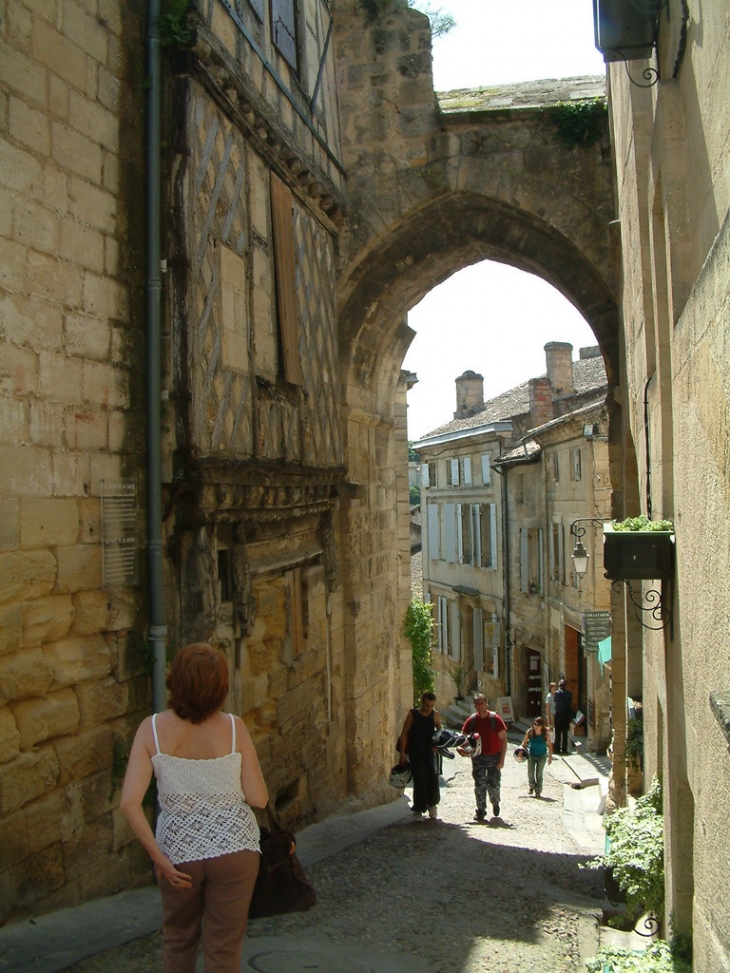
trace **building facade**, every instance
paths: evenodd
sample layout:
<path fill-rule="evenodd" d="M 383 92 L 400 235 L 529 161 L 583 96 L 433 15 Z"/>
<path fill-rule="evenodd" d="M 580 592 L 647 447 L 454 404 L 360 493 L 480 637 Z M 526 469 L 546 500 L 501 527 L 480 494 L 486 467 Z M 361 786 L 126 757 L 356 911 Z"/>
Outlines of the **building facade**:
<path fill-rule="evenodd" d="M 581 579 L 572 570 L 572 527 L 579 521 L 608 517 L 609 505 L 606 394 L 605 370 L 597 349 L 582 349 L 579 361 L 572 362 L 572 346 L 554 341 L 545 346 L 547 373 L 484 403 L 482 376 L 469 371 L 456 380 L 457 409 L 452 420 L 415 444 L 422 460 L 423 566 L 424 597 L 433 603 L 438 635 L 434 662 L 438 675 L 437 695 L 444 700 L 478 687 L 494 704 L 499 697 L 510 697 L 515 718 L 530 719 L 544 712 L 544 699 L 550 681 L 565 676 L 573 693 L 575 706 L 585 717 L 575 729 L 591 748 L 605 750 L 610 741 L 608 679 L 591 643 L 585 644 L 585 614 L 607 616 L 610 605 L 609 588 L 598 563 Z"/>
<path fill-rule="evenodd" d="M 611 64 L 608 69 L 620 240 L 616 254 L 621 281 L 622 335 L 621 379 L 612 399 L 625 404 L 624 420 L 612 433 L 612 482 L 616 516 L 644 515 L 673 520 L 676 538 L 675 578 L 662 584 L 661 595 L 669 611 L 662 625 L 646 628 L 637 622 L 626 595 L 614 597 L 613 696 L 643 696 L 645 778 L 660 777 L 664 797 L 667 934 L 693 932 L 695 969 L 701 973 L 730 968 L 730 918 L 716 906 L 715 892 L 730 856 L 726 811 L 730 797 L 727 694 L 730 655 L 723 627 L 730 603 L 724 526 L 728 516 L 727 414 L 730 407 L 727 346 L 730 233 L 730 170 L 728 114 L 724 107 L 730 94 L 730 12 L 726 4 L 704 3 L 693 5 L 671 0 L 663 6 L 649 40 L 650 59 Z M 645 70 L 656 83 L 647 88 L 638 85 Z M 642 594 L 657 583 L 645 581 Z"/>

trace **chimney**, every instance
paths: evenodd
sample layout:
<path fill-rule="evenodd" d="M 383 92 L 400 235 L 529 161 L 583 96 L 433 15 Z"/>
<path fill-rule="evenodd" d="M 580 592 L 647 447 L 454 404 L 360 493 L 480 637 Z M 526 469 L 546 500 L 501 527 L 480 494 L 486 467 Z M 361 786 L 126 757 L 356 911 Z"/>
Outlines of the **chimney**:
<path fill-rule="evenodd" d="M 455 380 L 456 388 L 456 411 L 454 415 L 454 419 L 463 418 L 475 414 L 484 408 L 483 388 L 484 380 L 482 375 L 468 370 Z"/>
<path fill-rule="evenodd" d="M 545 377 L 530 379 L 528 383 L 529 389 L 530 424 L 533 428 L 544 424 L 553 419 L 553 400 L 550 380 Z"/>
<path fill-rule="evenodd" d="M 573 345 L 566 342 L 550 342 L 543 347 L 546 355 L 547 373 L 552 389 L 552 395 L 554 399 L 574 393 L 572 357 Z"/>

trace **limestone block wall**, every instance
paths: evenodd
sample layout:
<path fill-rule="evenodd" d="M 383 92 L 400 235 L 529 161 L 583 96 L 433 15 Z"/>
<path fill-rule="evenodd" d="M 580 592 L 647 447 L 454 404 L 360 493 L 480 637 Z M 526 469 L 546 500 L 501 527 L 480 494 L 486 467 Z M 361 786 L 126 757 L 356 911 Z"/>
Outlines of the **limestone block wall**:
<path fill-rule="evenodd" d="M 693 930 L 695 968 L 702 971 L 730 966 L 730 928 L 713 904 L 713 891 L 730 854 L 722 810 L 730 795 L 730 774 L 725 737 L 710 711 L 709 696 L 727 682 L 728 654 L 722 631 L 729 600 L 724 535 L 727 520 L 726 429 L 728 370 L 725 348 L 728 290 L 728 123 L 719 106 L 729 93 L 728 10 L 709 4 L 689 20 L 684 55 L 671 80 L 677 54 L 675 31 L 663 17 L 660 26 L 660 64 L 664 80 L 648 93 L 631 87 L 616 67 L 610 70 L 623 256 L 626 400 L 630 404 L 627 431 L 636 448 L 641 509 L 674 519 L 677 541 L 673 628 L 640 637 L 645 721 L 645 777 L 658 773 L 663 778 L 665 799 L 667 907 L 675 931 Z M 626 681 L 633 679 L 632 642 L 627 633 Z M 673 24 L 682 23 L 681 3 L 669 4 Z"/>
<path fill-rule="evenodd" d="M 0 919 L 65 906 L 148 879 L 149 869 L 118 812 L 115 799 L 130 733 L 149 701 L 149 678 L 141 650 L 139 588 L 103 588 L 103 484 L 133 482 L 137 507 L 142 490 L 143 440 L 140 430 L 143 332 L 143 209 L 141 205 L 144 85 L 143 4 L 54 2 L 5 4 L 0 25 Z"/>

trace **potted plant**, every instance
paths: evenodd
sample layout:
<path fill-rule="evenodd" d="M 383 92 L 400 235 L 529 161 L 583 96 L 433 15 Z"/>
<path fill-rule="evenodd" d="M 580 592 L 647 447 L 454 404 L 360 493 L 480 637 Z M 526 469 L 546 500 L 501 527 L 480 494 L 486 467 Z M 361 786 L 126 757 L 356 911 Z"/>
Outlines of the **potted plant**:
<path fill-rule="evenodd" d="M 653 579 L 664 579 L 673 577 L 675 537 L 673 523 L 668 520 L 650 521 L 645 515 L 604 524 L 604 566 L 606 577 L 612 580 Z"/>
<path fill-rule="evenodd" d="M 463 700 L 463 690 L 464 682 L 468 672 L 462 665 L 457 665 L 450 671 L 456 687 L 456 700 L 459 701 Z"/>

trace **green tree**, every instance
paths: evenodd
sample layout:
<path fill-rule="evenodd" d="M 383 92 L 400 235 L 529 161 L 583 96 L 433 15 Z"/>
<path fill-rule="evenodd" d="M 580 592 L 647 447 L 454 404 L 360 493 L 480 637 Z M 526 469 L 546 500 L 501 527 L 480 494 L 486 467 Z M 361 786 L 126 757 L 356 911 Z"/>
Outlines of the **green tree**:
<path fill-rule="evenodd" d="M 434 683 L 435 673 L 432 662 L 432 635 L 434 624 L 431 606 L 417 598 L 413 598 L 406 612 L 403 629 L 404 634 L 410 642 L 412 649 L 413 671 L 414 703 L 419 706 L 423 692 L 434 690 Z"/>

